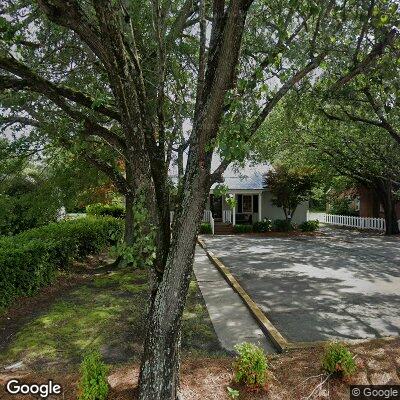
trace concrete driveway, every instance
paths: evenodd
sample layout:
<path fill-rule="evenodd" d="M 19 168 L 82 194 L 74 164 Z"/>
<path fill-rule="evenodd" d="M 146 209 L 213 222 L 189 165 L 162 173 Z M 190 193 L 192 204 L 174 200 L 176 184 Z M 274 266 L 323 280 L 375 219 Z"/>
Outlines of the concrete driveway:
<path fill-rule="evenodd" d="M 290 341 L 308 341 L 334 339 L 350 339 L 398 336 L 400 332 L 400 239 L 329 228 L 322 228 L 324 236 L 314 237 L 274 238 L 250 236 L 208 236 L 204 238 L 208 248 L 229 267 L 236 278 L 286 339 Z"/>

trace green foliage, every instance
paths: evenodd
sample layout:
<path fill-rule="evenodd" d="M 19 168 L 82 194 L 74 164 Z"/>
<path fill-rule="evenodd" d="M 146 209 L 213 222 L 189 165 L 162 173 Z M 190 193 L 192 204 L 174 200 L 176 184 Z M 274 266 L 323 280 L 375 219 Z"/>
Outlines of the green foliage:
<path fill-rule="evenodd" d="M 233 228 L 234 232 L 237 233 L 248 233 L 253 231 L 253 226 L 251 225 L 240 224 L 236 224 Z"/>
<path fill-rule="evenodd" d="M 109 216 L 117 218 L 123 218 L 125 215 L 125 210 L 123 206 L 122 205 L 114 204 L 107 204 L 95 203 L 97 204 L 93 204 L 86 206 L 86 213 L 90 215 L 101 216 Z"/>
<path fill-rule="evenodd" d="M 80 390 L 79 400 L 106 400 L 109 390 L 107 379 L 108 368 L 102 360 L 101 354 L 97 351 L 96 352 L 92 352 L 86 355 L 83 360 L 81 366 L 81 373 L 82 375 L 79 388 Z"/>
<path fill-rule="evenodd" d="M 232 399 L 237 399 L 239 397 L 240 393 L 239 391 L 230 387 L 227 387 L 228 396 Z"/>
<path fill-rule="evenodd" d="M 131 244 L 121 240 L 112 248 L 112 253 L 113 255 L 122 259 L 122 264 L 128 265 L 128 264 L 134 268 L 142 268 L 151 267 L 156 256 L 155 233 L 155 228 L 149 225 L 149 215 L 144 205 L 144 196 L 139 196 L 133 207 L 133 222 L 132 224 L 133 236 Z"/>
<path fill-rule="evenodd" d="M 329 212 L 330 214 L 339 215 L 354 216 L 358 216 L 358 212 L 354 209 L 354 206 L 352 206 L 352 199 L 347 197 L 337 197 L 332 199 L 330 204 L 329 207 Z"/>
<path fill-rule="evenodd" d="M 224 199 L 230 208 L 233 209 L 236 204 L 235 196 L 231 194 L 229 194 L 229 187 L 223 184 L 217 184 L 213 191 L 214 196 L 224 198 Z"/>
<path fill-rule="evenodd" d="M 213 189 L 213 193 L 215 197 L 224 197 L 228 195 L 229 188 L 226 185 L 222 184 L 217 184 L 215 188 Z"/>
<path fill-rule="evenodd" d="M 272 221 L 268 219 L 265 219 L 267 220 L 255 222 L 253 225 L 253 231 L 256 232 L 266 232 L 271 231 L 272 227 Z"/>
<path fill-rule="evenodd" d="M 265 183 L 272 194 L 272 203 L 278 207 L 282 208 L 287 218 L 291 215 L 292 218 L 297 207 L 300 203 L 309 199 L 314 182 L 314 171 L 309 168 L 292 168 L 285 165 L 277 165 L 276 167 L 268 172 L 265 177 Z"/>
<path fill-rule="evenodd" d="M 354 357 L 350 351 L 342 344 L 338 342 L 332 342 L 326 349 L 322 361 L 322 365 L 326 372 L 332 374 L 336 374 L 342 376 L 349 376 L 355 373 L 357 368 L 356 363 Z"/>
<path fill-rule="evenodd" d="M 200 234 L 212 234 L 212 228 L 210 223 L 202 223 L 200 226 L 200 231 L 199 229 Z"/>
<path fill-rule="evenodd" d="M 41 177 L 34 171 L 29 172 L 19 173 L 6 179 L 0 183 L 0 235 L 15 235 L 25 230 L 46 224 L 56 219 L 57 211 L 62 204 L 52 192 L 47 184 L 46 180 Z"/>
<path fill-rule="evenodd" d="M 272 222 L 272 231 L 283 232 L 288 232 L 294 230 L 294 227 L 291 221 L 283 219 L 277 219 Z"/>
<path fill-rule="evenodd" d="M 236 382 L 254 388 L 264 388 L 267 380 L 268 363 L 263 349 L 260 348 L 253 344 L 244 342 L 234 347 L 238 354 L 234 364 L 234 377 Z"/>
<path fill-rule="evenodd" d="M 311 221 L 306 221 L 300 224 L 298 227 L 301 231 L 306 232 L 311 232 L 317 230 L 319 227 L 319 221 L 317 220 L 313 220 Z"/>
<path fill-rule="evenodd" d="M 57 269 L 64 268 L 74 259 L 81 258 L 90 254 L 99 252 L 107 246 L 112 244 L 122 237 L 123 226 L 120 220 L 109 217 L 96 218 L 89 217 L 81 219 L 65 221 L 50 224 L 39 228 L 35 228 L 14 236 L 0 238 L 0 309 L 10 304 L 17 296 L 32 295 L 40 288 L 52 282 L 55 278 Z"/>

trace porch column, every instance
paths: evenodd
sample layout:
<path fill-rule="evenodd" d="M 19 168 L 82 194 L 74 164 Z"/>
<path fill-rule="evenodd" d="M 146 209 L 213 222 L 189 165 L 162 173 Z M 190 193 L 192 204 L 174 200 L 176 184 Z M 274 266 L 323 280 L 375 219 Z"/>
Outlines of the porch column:
<path fill-rule="evenodd" d="M 261 223 L 262 219 L 262 193 L 259 193 L 258 196 L 258 208 L 259 220 Z"/>
<path fill-rule="evenodd" d="M 232 225 L 235 226 L 236 222 L 236 194 L 234 194 L 234 206 L 232 210 Z"/>

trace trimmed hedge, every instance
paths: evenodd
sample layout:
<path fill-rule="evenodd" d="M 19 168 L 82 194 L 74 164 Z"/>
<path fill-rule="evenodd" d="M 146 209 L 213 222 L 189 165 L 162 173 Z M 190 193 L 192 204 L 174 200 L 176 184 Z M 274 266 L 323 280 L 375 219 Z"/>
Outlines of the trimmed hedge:
<path fill-rule="evenodd" d="M 235 233 L 246 233 L 253 232 L 253 226 L 251 225 L 238 224 L 233 227 Z"/>
<path fill-rule="evenodd" d="M 112 204 L 106 204 L 96 203 L 98 204 L 93 204 L 86 206 L 86 213 L 90 215 L 99 216 L 109 216 L 117 218 L 124 218 L 125 214 L 125 210 L 123 206 L 122 205 Z"/>
<path fill-rule="evenodd" d="M 267 220 L 256 222 L 253 225 L 253 231 L 256 232 L 266 232 L 271 231 L 272 225 L 271 220 L 265 219 Z"/>
<path fill-rule="evenodd" d="M 294 230 L 295 228 L 291 222 L 284 219 L 276 219 L 278 220 L 274 220 L 272 224 L 272 231 L 283 232 L 288 232 Z"/>
<path fill-rule="evenodd" d="M 210 223 L 202 223 L 200 226 L 200 231 L 199 229 L 200 234 L 212 234 L 212 228 Z"/>
<path fill-rule="evenodd" d="M 51 283 L 55 278 L 57 269 L 64 268 L 74 259 L 83 257 L 100 251 L 109 245 L 116 243 L 123 236 L 123 224 L 121 220 L 109 217 L 96 218 L 91 217 L 81 219 L 64 221 L 29 230 L 14 236 L 0 238 L 0 309 L 9 305 L 16 297 L 33 295 L 40 288 Z"/>
<path fill-rule="evenodd" d="M 312 220 L 310 221 L 306 221 L 302 223 L 299 225 L 299 229 L 304 232 L 311 232 L 317 230 L 319 227 L 319 221 L 317 220 Z"/>

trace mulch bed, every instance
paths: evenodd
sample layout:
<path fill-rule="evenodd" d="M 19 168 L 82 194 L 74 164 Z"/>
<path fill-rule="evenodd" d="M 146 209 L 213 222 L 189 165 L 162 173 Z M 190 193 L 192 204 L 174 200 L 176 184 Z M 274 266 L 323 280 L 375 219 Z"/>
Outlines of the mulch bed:
<path fill-rule="evenodd" d="M 277 232 L 269 231 L 267 232 L 252 232 L 238 233 L 234 233 L 234 235 L 241 235 L 259 237 L 292 237 L 307 236 L 311 237 L 320 236 L 325 236 L 326 234 L 322 232 L 318 231 L 308 232 L 297 231 L 283 232 Z"/>
<path fill-rule="evenodd" d="M 181 390 L 185 400 L 229 400 L 227 393 L 227 386 L 237 388 L 240 392 L 239 400 L 297 400 L 303 398 L 341 400 L 349 398 L 349 384 L 400 384 L 400 339 L 384 340 L 379 339 L 350 346 L 356 356 L 358 371 L 354 376 L 346 380 L 340 379 L 330 379 L 319 387 L 325 378 L 320 363 L 324 348 L 316 348 L 296 350 L 280 355 L 269 356 L 270 372 L 270 383 L 267 391 L 259 393 L 250 392 L 232 383 L 232 358 L 196 358 L 183 360 L 182 368 Z M 54 399 L 61 398 L 68 400 L 75 400 L 77 395 L 77 383 L 79 379 L 79 373 L 39 375 L 34 372 L 27 371 L 4 374 L 0 374 L 0 399 L 29 400 L 35 398 L 26 396 L 21 397 L 8 395 L 4 391 L 4 383 L 12 377 L 20 377 L 23 382 L 44 382 L 50 378 L 63 386 L 63 397 L 53 397 Z M 109 399 L 116 400 L 134 400 L 137 395 L 138 364 L 112 367 L 109 377 L 110 391 Z"/>

